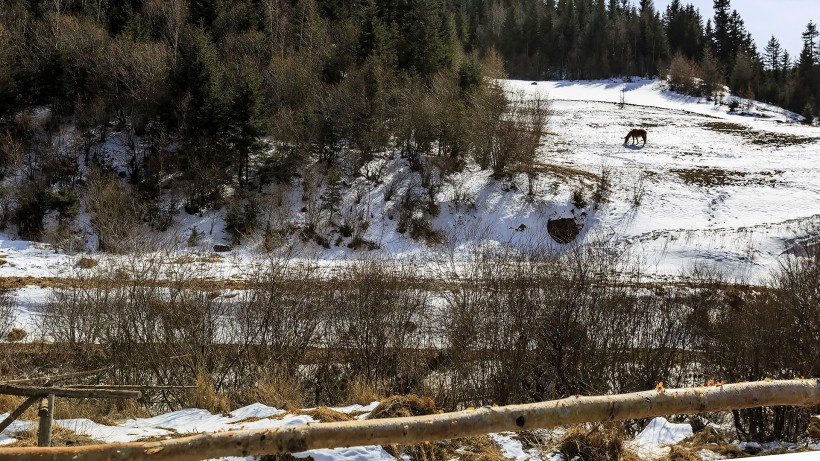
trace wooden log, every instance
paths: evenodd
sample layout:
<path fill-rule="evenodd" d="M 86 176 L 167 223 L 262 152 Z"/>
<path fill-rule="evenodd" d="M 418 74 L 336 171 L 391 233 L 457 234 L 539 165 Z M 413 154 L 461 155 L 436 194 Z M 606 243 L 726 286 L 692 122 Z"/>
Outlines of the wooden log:
<path fill-rule="evenodd" d="M 49 394 L 48 396 L 42 399 L 38 413 L 39 418 L 38 437 L 38 447 L 50 447 L 51 443 L 51 433 L 54 414 L 54 394 Z"/>
<path fill-rule="evenodd" d="M 679 414 L 689 414 L 768 406 L 820 406 L 820 382 L 816 379 L 804 379 L 730 384 L 720 386 L 647 391 L 627 394 L 590 397 L 577 396 L 555 401 L 500 407 L 486 407 L 470 411 L 415 417 L 313 424 L 265 430 L 251 430 L 213 433 L 156 442 L 112 444 L 80 447 L 0 449 L 0 461 L 32 460 L 65 461 L 79 459 L 86 461 L 148 460 L 196 461 L 208 458 L 283 454 L 315 449 L 370 445 L 409 444 L 492 433 L 538 429 L 591 422 L 634 419 Z"/>
<path fill-rule="evenodd" d="M 0 433 L 4 430 L 9 426 L 17 419 L 30 407 L 39 400 L 40 400 L 40 396 L 31 396 L 22 403 L 22 404 L 9 414 L 9 416 L 3 420 L 0 424 Z"/>
<path fill-rule="evenodd" d="M 76 378 L 94 375 L 114 369 L 110 366 L 103 368 L 79 372 L 75 372 L 51 376 L 45 376 L 41 377 L 12 380 L 0 382 L 0 384 L 8 384 L 41 383 L 54 383 Z"/>
<path fill-rule="evenodd" d="M 48 387 L 20 386 L 5 384 L 0 384 L 0 394 L 5 394 L 23 396 L 40 396 L 52 394 L 58 397 L 77 398 L 124 398 L 137 399 L 141 397 L 141 392 L 133 390 L 92 389 L 81 389 L 57 387 Z"/>

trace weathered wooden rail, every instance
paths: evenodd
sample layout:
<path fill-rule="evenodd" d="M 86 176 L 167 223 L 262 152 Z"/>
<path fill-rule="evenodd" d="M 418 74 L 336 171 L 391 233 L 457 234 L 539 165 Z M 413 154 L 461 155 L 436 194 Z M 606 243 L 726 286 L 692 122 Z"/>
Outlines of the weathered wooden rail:
<path fill-rule="evenodd" d="M 141 398 L 141 392 L 134 390 L 69 388 L 46 386 L 29 386 L 17 384 L 10 384 L 6 383 L 0 383 L 0 394 L 29 397 L 21 405 L 10 413 L 8 417 L 0 422 L 0 433 L 4 430 L 34 404 L 40 402 L 38 413 L 39 420 L 38 433 L 38 447 L 49 447 L 51 443 L 51 432 L 54 416 L 54 407 L 55 397 L 74 398 L 118 398 L 137 399 Z M 29 380 L 19 380 L 15 383 L 34 381 L 38 379 L 34 378 Z M 61 378 L 70 375 L 60 375 Z"/>
<path fill-rule="evenodd" d="M 769 406 L 798 406 L 807 407 L 820 405 L 820 382 L 817 378 L 744 383 L 692 388 L 657 390 L 616 395 L 587 397 L 579 396 L 541 403 L 492 407 L 428 416 L 330 423 L 320 423 L 284 428 L 213 433 L 156 442 L 112 444 L 80 447 L 0 449 L 0 461 L 33 460 L 63 461 L 81 459 L 86 461 L 133 460 L 159 460 L 196 461 L 207 458 L 293 453 L 312 449 L 372 445 L 409 444 L 492 433 L 546 428 L 591 422 L 634 419 L 677 414 L 687 414 Z"/>

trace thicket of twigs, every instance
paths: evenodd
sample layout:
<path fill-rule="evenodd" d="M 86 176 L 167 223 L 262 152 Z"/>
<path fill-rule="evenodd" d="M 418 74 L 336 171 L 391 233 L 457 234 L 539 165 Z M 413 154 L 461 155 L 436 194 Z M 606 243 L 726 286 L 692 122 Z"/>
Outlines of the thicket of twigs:
<path fill-rule="evenodd" d="M 361 260 L 339 271 L 317 268 L 281 257 L 259 261 L 253 279 L 244 285 L 215 283 L 192 275 L 186 265 L 136 258 L 116 258 L 89 269 L 78 269 L 70 288 L 55 288 L 42 316 L 41 332 L 54 344 L 35 353 L 4 358 L 6 375 L 113 367 L 101 377 L 109 384 L 196 384 L 198 389 L 149 393 L 150 404 L 173 408 L 193 403 L 223 411 L 234 405 L 257 401 L 289 408 L 368 400 L 392 394 L 415 393 L 432 397 L 445 408 L 538 401 L 578 394 L 590 395 L 651 389 L 661 380 L 668 387 L 703 384 L 710 380 L 731 382 L 819 375 L 820 353 L 815 346 L 820 334 L 818 256 L 784 264 L 766 288 L 730 284 L 711 271 L 693 271 L 691 284 L 663 287 L 619 274 L 630 273 L 619 255 L 605 245 L 581 247 L 562 255 L 476 254 L 474 260 L 439 264 L 434 274 L 421 275 L 412 262 Z M 807 422 L 806 411 L 778 408 L 735 412 L 739 434 L 757 439 L 798 437 Z"/>

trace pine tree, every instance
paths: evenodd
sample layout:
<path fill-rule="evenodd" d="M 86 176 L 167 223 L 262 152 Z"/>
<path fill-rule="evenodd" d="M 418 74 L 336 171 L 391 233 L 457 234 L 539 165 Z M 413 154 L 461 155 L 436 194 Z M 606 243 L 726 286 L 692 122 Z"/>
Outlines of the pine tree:
<path fill-rule="evenodd" d="M 682 6 L 680 0 L 673 0 L 664 14 L 663 21 L 666 28 L 666 32 L 670 47 L 670 51 L 674 54 L 679 52 L 690 59 L 695 59 L 701 54 L 703 46 L 703 27 L 701 15 L 692 5 Z"/>
<path fill-rule="evenodd" d="M 807 73 L 816 62 L 816 56 L 815 41 L 820 33 L 818 30 L 817 26 L 813 21 L 809 21 L 806 30 L 802 34 L 802 38 L 804 42 L 804 46 L 798 61 L 798 67 L 802 72 Z"/>
<path fill-rule="evenodd" d="M 669 58 L 669 48 L 661 19 L 655 11 L 653 0 L 640 0 L 640 6 L 639 21 L 640 33 L 638 63 L 641 73 L 648 76 L 653 75 L 656 70 L 656 66 L 660 60 L 667 61 Z"/>
<path fill-rule="evenodd" d="M 249 68 L 242 71 L 232 98 L 229 109 L 229 115 L 228 138 L 230 145 L 230 150 L 235 155 L 234 165 L 238 186 L 243 189 L 247 187 L 250 174 L 250 159 L 252 154 L 260 148 L 259 138 L 264 132 L 262 112 L 262 99 L 261 80 L 258 74 Z"/>
<path fill-rule="evenodd" d="M 729 35 L 730 27 L 730 0 L 714 0 L 714 21 L 712 30 L 710 36 L 712 47 L 716 57 L 721 63 L 727 63 L 734 58 L 731 47 Z"/>
<path fill-rule="evenodd" d="M 766 66 L 766 69 L 774 72 L 778 71 L 781 65 L 782 49 L 780 42 L 772 35 L 767 45 L 764 54 L 764 62 Z"/>

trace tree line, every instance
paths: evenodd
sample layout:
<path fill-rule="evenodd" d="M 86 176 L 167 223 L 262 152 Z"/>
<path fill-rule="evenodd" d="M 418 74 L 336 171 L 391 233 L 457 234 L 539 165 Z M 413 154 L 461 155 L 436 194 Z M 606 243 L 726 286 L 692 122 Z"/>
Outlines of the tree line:
<path fill-rule="evenodd" d="M 627 0 L 522 0 L 511 2 L 473 2 L 480 7 L 471 10 L 469 43 L 478 45 L 480 49 L 495 46 L 507 61 L 509 74 L 521 78 L 559 78 L 588 79 L 635 75 L 640 76 L 664 75 L 674 70 L 676 57 L 679 70 L 685 64 L 692 68 L 694 77 L 709 78 L 717 84 L 728 84 L 735 94 L 765 100 L 812 117 L 820 100 L 820 67 L 817 25 L 810 21 L 802 35 L 804 46 L 798 57 L 790 56 L 774 35 L 760 50 L 747 30 L 739 13 L 731 7 L 730 0 L 715 0 L 712 17 L 681 0 L 673 0 L 664 11 L 657 11 L 652 0 L 640 0 L 636 5 Z"/>

